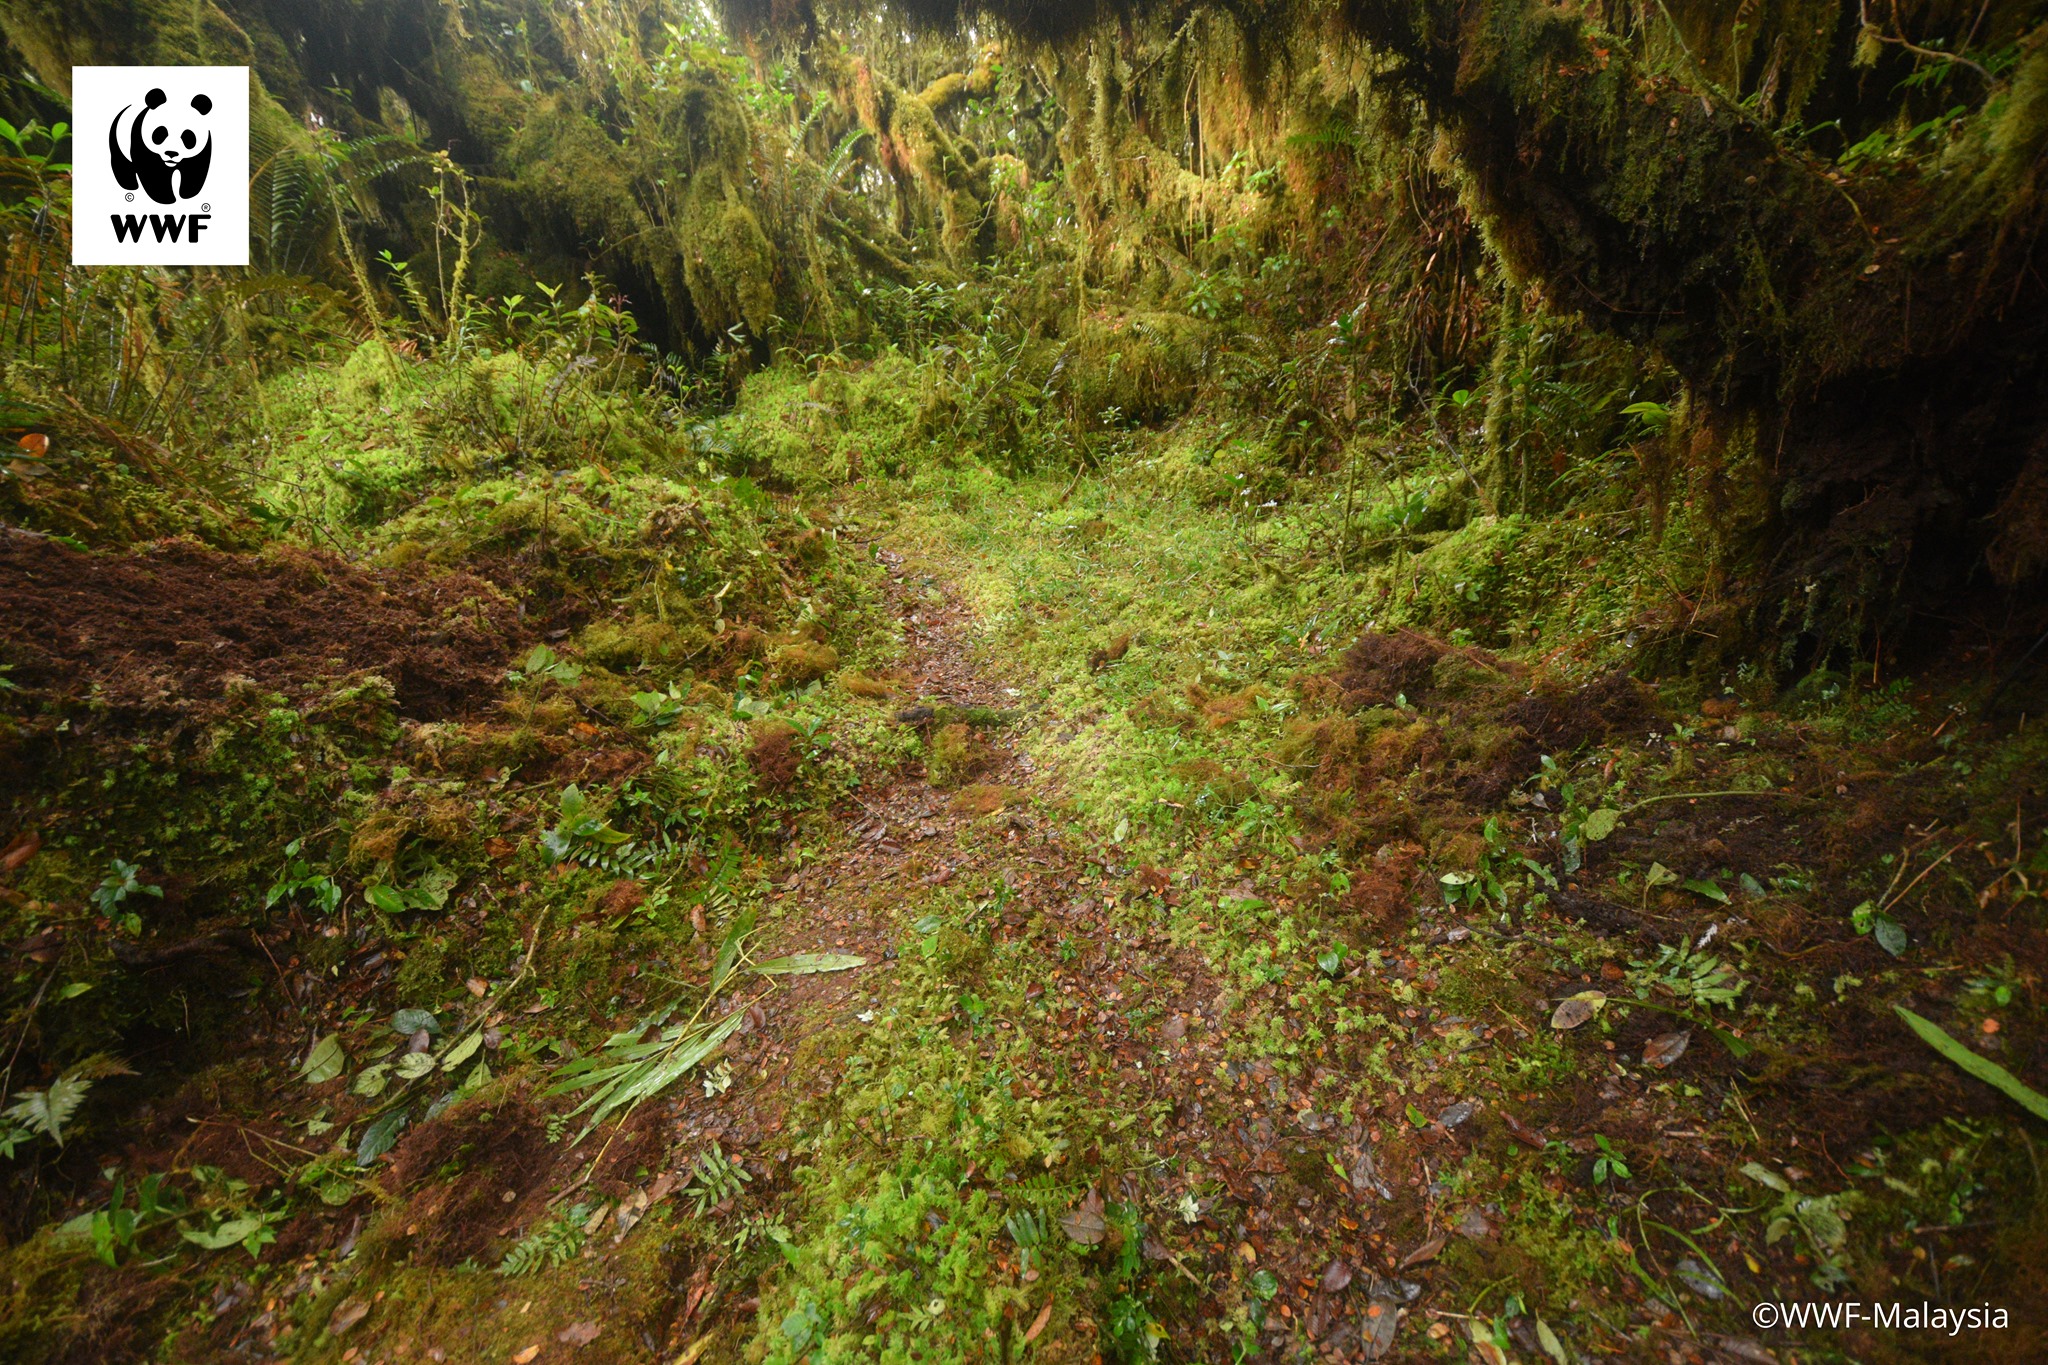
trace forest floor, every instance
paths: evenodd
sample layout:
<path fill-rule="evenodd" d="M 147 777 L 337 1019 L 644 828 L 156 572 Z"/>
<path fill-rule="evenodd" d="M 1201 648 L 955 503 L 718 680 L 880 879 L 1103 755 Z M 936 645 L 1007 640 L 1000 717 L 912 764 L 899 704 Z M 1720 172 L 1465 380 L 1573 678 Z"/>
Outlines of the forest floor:
<path fill-rule="evenodd" d="M 1309 557 L 1277 527 L 1113 480 L 1017 479 L 961 468 L 902 489 L 854 487 L 828 513 L 840 556 L 874 593 L 872 660 L 812 734 L 859 777 L 822 811 L 784 818 L 780 850 L 730 879 L 696 859 L 687 902 L 640 874 L 561 891 L 562 917 L 485 913 L 589 874 L 516 860 L 517 815 L 476 831 L 499 867 L 426 933 L 490 941 L 504 963 L 408 1021 L 409 1051 L 490 1056 L 496 1074 L 416 1123 L 367 1168 L 314 1138 L 369 1121 L 391 1054 L 392 945 L 356 926 L 325 980 L 286 956 L 305 923 L 266 941 L 282 997 L 177 1094 L 155 1098 L 98 1164 L 299 1192 L 253 1268 L 170 1257 L 78 1273 L 57 1253 L 9 1260 L 13 1320 L 74 1293 L 61 1358 L 398 1362 L 989 1359 L 1669 1361 L 2040 1359 L 2037 1148 L 2012 1100 L 1954 1068 L 1900 1022 L 1902 1003 L 2027 1078 L 2043 1075 L 2042 928 L 2022 834 L 2042 774 L 2037 729 L 1957 724 L 1959 682 L 1785 693 L 1660 688 L 1530 649 L 1512 657 L 1405 629 L 1326 639 Z M 466 580 L 459 632 L 386 620 L 422 589 L 327 568 L 298 586 L 355 602 L 365 625 L 312 645 L 411 677 L 389 640 L 417 637 L 422 716 L 477 715 L 478 655 L 568 633 L 493 610 L 488 586 Z M 645 1005 L 706 981 L 732 1036 L 694 1071 L 580 1142 L 548 1071 L 642 1037 Z M 625 785 L 666 761 L 663 739 L 584 706 L 530 765 L 436 788 L 497 812 L 523 779 Z M 2014 1309 L 2011 1328 L 1946 1342 L 1932 1332 L 1757 1330 L 1750 1305 L 1847 1296 Z M 173 622 L 147 654 L 176 692 L 292 651 L 207 642 L 271 600 L 251 586 L 249 611 Z M 159 592 L 189 570 L 175 549 L 159 565 L 105 576 L 101 596 Z M 306 1045 L 328 1026 L 375 1080 L 320 1071 Z M 47 654 L 78 669 L 109 654 L 45 626 Z M 826 970 L 774 971 L 795 954 L 846 954 Z"/>

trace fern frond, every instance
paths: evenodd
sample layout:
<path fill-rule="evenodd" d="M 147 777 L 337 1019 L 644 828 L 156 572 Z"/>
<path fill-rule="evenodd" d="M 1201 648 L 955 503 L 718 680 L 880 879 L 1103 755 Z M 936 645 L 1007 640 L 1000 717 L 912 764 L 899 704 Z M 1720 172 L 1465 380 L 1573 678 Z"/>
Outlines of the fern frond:
<path fill-rule="evenodd" d="M 16 1103 L 0 1114 L 33 1132 L 51 1137 L 61 1147 L 64 1143 L 64 1131 L 96 1081 L 110 1076 L 135 1074 L 125 1061 L 102 1052 L 85 1058 L 63 1073 L 46 1089 L 28 1089 L 15 1094 Z"/>

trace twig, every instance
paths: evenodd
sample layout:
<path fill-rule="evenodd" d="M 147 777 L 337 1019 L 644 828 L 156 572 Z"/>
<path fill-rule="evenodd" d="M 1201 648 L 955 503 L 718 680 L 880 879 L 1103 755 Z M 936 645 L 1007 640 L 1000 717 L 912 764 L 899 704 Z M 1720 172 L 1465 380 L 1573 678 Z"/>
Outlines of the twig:
<path fill-rule="evenodd" d="M 11 1084 L 12 1071 L 33 1021 L 35 1014 L 48 987 L 59 969 L 59 965 L 53 965 L 38 989 L 28 1008 L 4 1073 L 0 1073 L 0 1099 L 5 1097 Z"/>
<path fill-rule="evenodd" d="M 1644 807 L 1664 801 L 1729 797 L 1747 797 L 1787 799 L 1812 802 L 1816 798 L 1796 793 L 1768 789 L 1751 791 L 1752 790 L 1730 790 L 1670 793 L 1645 798 L 1621 809 L 1621 814 L 1625 815 Z"/>

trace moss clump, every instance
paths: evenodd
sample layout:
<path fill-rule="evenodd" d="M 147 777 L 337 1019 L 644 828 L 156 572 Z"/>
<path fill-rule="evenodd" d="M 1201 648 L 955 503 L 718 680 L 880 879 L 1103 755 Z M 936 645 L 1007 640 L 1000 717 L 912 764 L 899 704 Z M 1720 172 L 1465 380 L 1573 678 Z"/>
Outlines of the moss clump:
<path fill-rule="evenodd" d="M 778 686 L 793 687 L 824 679 L 838 669 L 841 657 L 832 645 L 806 640 L 800 640 L 776 648 L 769 656 L 773 679 Z"/>
<path fill-rule="evenodd" d="M 928 744 L 927 771 L 933 785 L 945 789 L 959 787 L 984 771 L 993 757 L 990 748 L 967 723 L 957 721 L 934 728 Z"/>
<path fill-rule="evenodd" d="M 835 685 L 842 691 L 852 696 L 873 700 L 897 699 L 906 695 L 904 689 L 884 679 L 879 679 L 858 671 L 846 670 L 839 673 L 835 679 Z"/>
<path fill-rule="evenodd" d="M 673 668 L 703 653 L 710 646 L 711 635 L 699 627 L 681 628 L 657 618 L 637 616 L 621 621 L 597 621 L 585 628 L 578 638 L 578 645 L 587 661 L 622 673 L 640 667 Z"/>

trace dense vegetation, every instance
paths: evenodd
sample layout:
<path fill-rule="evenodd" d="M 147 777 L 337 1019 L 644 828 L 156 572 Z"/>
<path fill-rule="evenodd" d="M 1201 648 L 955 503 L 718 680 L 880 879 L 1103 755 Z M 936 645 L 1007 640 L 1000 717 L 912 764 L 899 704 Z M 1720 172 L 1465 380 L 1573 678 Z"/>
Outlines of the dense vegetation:
<path fill-rule="evenodd" d="M 633 0 L 5 0 L 0 14 L 0 940 L 0 1358 L 29 1361 L 1645 1359 L 2038 1360 L 2048 1042 L 2043 631 L 2048 631 L 2048 10 L 2035 0 L 1535 5 L 1481 0 L 872 7 Z M 74 64 L 249 65 L 255 222 L 247 270 L 70 267 L 67 99 Z M 2007 1308 L 2003 1331 L 1759 1330 L 1751 1303 L 1815 1298 Z"/>

